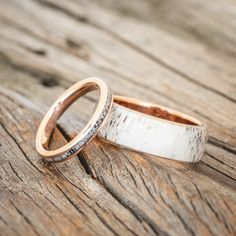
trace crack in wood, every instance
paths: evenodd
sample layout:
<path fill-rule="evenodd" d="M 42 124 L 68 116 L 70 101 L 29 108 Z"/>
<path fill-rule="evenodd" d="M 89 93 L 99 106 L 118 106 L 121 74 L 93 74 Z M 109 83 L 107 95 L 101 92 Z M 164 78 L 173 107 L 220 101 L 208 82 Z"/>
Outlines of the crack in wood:
<path fill-rule="evenodd" d="M 12 170 L 20 181 L 23 182 L 23 180 L 22 179 L 13 167 L 10 161 L 8 161 L 9 164 Z"/>
<path fill-rule="evenodd" d="M 94 176 L 92 171 L 89 165 L 86 160 L 86 156 L 84 151 L 81 151 L 76 155 L 85 171 L 88 175 L 93 176 L 95 179 L 95 176 Z M 72 140 L 70 136 L 67 133 L 62 127 L 62 126 L 58 124 L 57 127 L 63 136 L 67 141 L 68 142 L 70 142 Z"/>
<path fill-rule="evenodd" d="M 138 209 L 138 206 L 134 205 L 130 202 L 121 197 L 113 188 L 109 186 L 109 185 L 105 180 L 104 182 L 103 177 L 101 177 L 101 180 L 106 190 L 122 205 L 126 208 L 130 210 L 130 211 L 141 224 L 144 220 L 150 227 L 157 236 L 169 236 L 169 234 L 163 230 L 158 227 L 153 220 L 149 218 L 146 214 Z"/>
<path fill-rule="evenodd" d="M 33 231 L 37 236 L 41 236 L 40 235 L 37 231 L 34 225 L 27 216 L 26 217 L 24 213 L 23 215 L 23 213 L 11 200 L 10 202 L 12 206 L 13 206 L 20 216 L 22 216 L 22 218 L 26 221 Z"/>
<path fill-rule="evenodd" d="M 225 150 L 228 151 L 228 152 L 236 155 L 236 151 L 235 147 L 231 147 L 229 146 L 225 143 L 219 140 L 218 141 L 215 137 L 211 137 L 211 135 L 208 140 L 208 144 L 209 143 L 215 146 Z"/>
<path fill-rule="evenodd" d="M 78 204 L 77 204 L 67 195 L 65 191 L 63 191 L 61 187 L 57 184 L 56 185 L 57 189 L 61 192 L 68 201 L 74 208 L 77 211 L 83 216 L 86 221 L 88 218 L 85 212 L 81 210 L 81 209 Z M 95 231 L 90 225 L 89 223 L 88 225 L 90 230 L 96 234 L 99 233 Z M 81 198 L 80 198 L 84 203 L 86 205 L 92 210 L 88 204 Z"/>
<path fill-rule="evenodd" d="M 3 129 L 14 142 L 17 146 L 28 162 L 39 172 L 43 175 L 45 175 L 43 171 L 38 168 L 30 159 L 27 155 L 26 153 L 17 141 L 13 136 L 1 122 L 0 120 L 0 124 Z"/>
<path fill-rule="evenodd" d="M 5 234 L 15 233 L 13 229 L 19 227 L 20 236 L 24 231 L 28 232 L 44 234 L 40 224 L 49 221 L 44 227 L 51 234 L 79 233 L 85 229 L 90 235 L 103 235 L 105 231 L 109 235 L 187 235 L 226 235 L 235 233 L 235 191 L 232 187 L 236 182 L 233 176 L 234 167 L 232 159 L 236 152 L 234 145 L 234 136 L 230 119 L 225 119 L 228 123 L 221 122 L 223 116 L 228 112 L 230 117 L 234 117 L 232 112 L 228 110 L 212 118 L 199 107 L 197 112 L 189 104 L 187 110 L 193 111 L 206 120 L 213 123 L 211 128 L 216 128 L 210 138 L 207 163 L 199 163 L 199 165 L 184 165 L 159 159 L 155 162 L 147 155 L 143 155 L 112 147 L 95 141 L 90 143 L 83 152 L 78 155 L 79 161 L 73 159 L 66 163 L 54 164 L 47 166 L 40 165 L 31 158 L 35 156 L 32 139 L 36 128 L 29 125 L 35 126 L 33 107 L 24 105 L 20 106 L 21 100 L 18 92 L 28 99 L 41 99 L 37 104 L 44 103 L 42 96 L 51 89 L 61 90 L 70 86 L 77 77 L 77 73 L 72 79 L 68 68 L 64 71 L 55 69 L 63 60 L 50 66 L 45 69 L 28 63 L 19 62 L 21 53 L 35 59 L 36 62 L 43 60 L 50 63 L 51 51 L 55 50 L 59 56 L 66 55 L 64 59 L 73 59 L 72 64 L 77 62 L 77 57 L 81 49 L 80 40 L 65 31 L 59 41 L 47 40 L 52 34 L 43 36 L 47 31 L 45 27 L 38 35 L 33 29 L 40 21 L 36 20 L 35 25 L 25 25 L 22 18 L 19 23 L 9 18 L 9 22 L 2 23 L 10 33 L 1 39 L 9 48 L 3 50 L 0 54 L 0 59 L 3 64 L 4 85 L 9 88 L 6 93 L 2 92 L 2 112 L 0 122 L 5 140 L 1 141 L 0 149 L 3 153 L 3 160 L 0 164 L 2 176 L 0 176 L 2 188 L 1 195 L 3 201 L 0 219 Z M 213 99 L 223 99 L 226 104 L 233 107 L 234 96 L 224 93 L 225 89 L 219 89 L 215 86 L 208 88 L 210 83 L 206 83 L 199 77 L 202 73 L 188 77 L 188 71 L 179 69 L 178 65 L 171 66 L 171 61 L 163 59 L 151 52 L 123 36 L 94 18 L 79 14 L 59 6 L 60 2 L 56 1 L 47 3 L 42 0 L 34 0 L 37 5 L 30 1 L 25 3 L 12 2 L 8 10 L 17 6 L 30 18 L 33 13 L 29 11 L 31 6 L 42 10 L 46 17 L 53 16 L 53 12 L 49 8 L 56 10 L 55 14 L 63 13 L 60 16 L 69 23 L 75 20 L 85 24 L 84 26 L 93 36 L 93 30 L 101 31 L 101 41 L 109 39 L 123 47 L 142 59 L 159 68 L 179 76 L 182 85 L 191 86 L 195 89 L 203 89 Z M 126 82 L 130 89 L 136 88 L 140 94 L 150 90 L 151 98 L 157 93 L 162 93 L 157 98 L 181 106 L 185 102 L 182 97 L 179 102 L 162 92 L 174 89 L 167 83 L 163 83 L 163 90 L 132 79 L 137 73 L 133 72 L 135 63 L 127 67 L 127 76 L 126 70 L 114 69 L 116 60 L 105 55 L 96 48 L 97 44 L 92 44 L 93 54 L 88 62 L 81 58 L 84 67 L 89 66 L 96 71 L 111 75 L 116 79 L 120 78 L 122 86 Z M 15 86 L 10 80 L 19 72 L 23 79 L 27 77 L 30 86 L 36 84 L 40 90 L 36 94 L 27 96 L 27 88 L 22 88 L 26 83 Z M 60 143 L 69 142 L 71 137 L 60 124 L 55 131 L 55 136 Z M 32 40 L 32 44 L 13 37 L 15 31 L 27 39 Z M 48 219 L 51 215 L 55 216 L 59 223 L 56 227 Z M 10 198 L 16 207 L 6 209 Z M 218 111 L 218 106 L 211 106 L 211 112 Z M 10 214 L 17 215 L 17 220 L 12 221 Z M 16 158 L 18 154 L 24 155 L 19 158 L 10 159 L 12 154 Z M 95 102 L 94 98 L 86 97 L 91 102 Z M 97 61 L 103 59 L 103 64 Z M 44 9 L 39 5 L 46 5 Z M 29 93 L 36 90 L 30 89 Z M 29 176 L 34 179 L 29 181 Z M 41 114 L 43 109 L 39 108 Z M 17 52 L 17 56 L 12 55 Z M 17 82 L 21 83 L 17 77 Z M 178 94 L 177 89 L 174 94 Z"/>

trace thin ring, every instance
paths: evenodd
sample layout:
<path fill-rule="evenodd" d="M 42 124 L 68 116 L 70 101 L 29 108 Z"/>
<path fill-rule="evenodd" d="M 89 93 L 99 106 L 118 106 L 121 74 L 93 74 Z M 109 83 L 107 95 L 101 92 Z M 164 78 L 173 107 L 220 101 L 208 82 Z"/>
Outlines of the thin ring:
<path fill-rule="evenodd" d="M 60 162 L 72 157 L 82 150 L 87 143 L 92 140 L 99 130 L 104 123 L 108 115 L 112 105 L 113 97 L 112 92 L 106 84 L 101 80 L 97 78 L 89 78 L 78 82 L 68 89 L 59 97 L 46 114 L 41 122 L 37 132 L 36 139 L 36 149 L 41 156 L 45 158 L 49 161 Z M 100 92 L 100 97 L 99 102 L 95 111 L 92 117 L 87 124 L 78 135 L 65 145 L 55 150 L 47 150 L 50 137 L 55 126 L 57 121 L 66 110 L 74 101 L 88 92 L 98 89 Z"/>
<path fill-rule="evenodd" d="M 113 106 L 106 123 L 99 132 L 99 136 L 108 142 L 136 151 L 170 159 L 189 162 L 196 162 L 200 160 L 203 155 L 206 141 L 208 136 L 206 125 L 194 118 L 190 116 L 156 104 L 147 103 L 133 98 L 118 96 L 114 96 L 114 101 Z"/>

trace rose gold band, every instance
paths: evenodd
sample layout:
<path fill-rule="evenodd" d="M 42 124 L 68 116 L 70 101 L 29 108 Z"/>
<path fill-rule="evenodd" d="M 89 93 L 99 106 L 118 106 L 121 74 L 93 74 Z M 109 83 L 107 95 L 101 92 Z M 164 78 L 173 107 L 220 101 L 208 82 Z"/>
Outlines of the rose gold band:
<path fill-rule="evenodd" d="M 36 139 L 36 148 L 38 152 L 41 156 L 45 158 L 49 161 L 53 161 L 58 162 L 63 161 L 74 156 L 90 141 L 91 141 L 101 127 L 104 123 L 109 113 L 112 103 L 112 92 L 105 83 L 101 80 L 97 78 L 89 78 L 79 82 L 75 84 L 63 93 L 52 106 L 46 114 L 41 122 L 37 132 Z M 65 111 L 74 101 L 88 92 L 97 89 L 100 91 L 100 97 L 99 102 L 94 114 L 87 124 L 77 136 L 64 146 L 58 149 L 54 150 L 47 150 L 50 137 L 55 126 L 57 121 L 60 117 Z"/>

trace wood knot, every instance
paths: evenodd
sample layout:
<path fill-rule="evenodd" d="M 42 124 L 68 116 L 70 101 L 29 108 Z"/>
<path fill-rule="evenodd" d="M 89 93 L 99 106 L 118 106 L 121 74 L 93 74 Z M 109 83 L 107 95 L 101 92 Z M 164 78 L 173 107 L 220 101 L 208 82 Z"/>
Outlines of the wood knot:
<path fill-rule="evenodd" d="M 76 55 L 82 59 L 84 60 L 88 60 L 89 58 L 89 52 L 88 52 L 86 43 L 82 42 L 84 43 L 78 42 L 76 41 L 68 38 L 67 40 L 66 38 L 66 44 L 68 48 L 68 49 L 72 54 Z"/>
<path fill-rule="evenodd" d="M 33 52 L 38 55 L 42 56 L 46 56 L 47 53 L 46 50 L 42 49 L 34 49 Z"/>
<path fill-rule="evenodd" d="M 85 15 L 81 15 L 76 18 L 81 22 L 86 23 L 89 21 L 87 17 Z"/>
<path fill-rule="evenodd" d="M 43 78 L 40 82 L 43 86 L 48 87 L 54 87 L 59 85 L 59 81 L 54 78 Z"/>
<path fill-rule="evenodd" d="M 27 48 L 29 51 L 37 55 L 42 56 L 46 56 L 47 55 L 47 51 L 44 49 L 40 48 L 36 49 L 38 48 Z"/>

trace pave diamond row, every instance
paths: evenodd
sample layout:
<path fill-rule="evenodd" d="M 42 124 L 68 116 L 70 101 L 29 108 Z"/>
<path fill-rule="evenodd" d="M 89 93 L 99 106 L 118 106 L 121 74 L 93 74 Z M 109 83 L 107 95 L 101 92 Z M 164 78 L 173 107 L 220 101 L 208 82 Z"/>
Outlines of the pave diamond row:
<path fill-rule="evenodd" d="M 109 90 L 107 98 L 106 103 L 100 116 L 94 125 L 86 135 L 83 139 L 73 146 L 71 149 L 64 153 L 59 156 L 57 156 L 47 160 L 47 161 L 52 162 L 59 162 L 64 160 L 81 150 L 94 136 L 97 133 L 104 121 L 107 116 L 111 106 L 112 102 L 112 94 Z"/>

